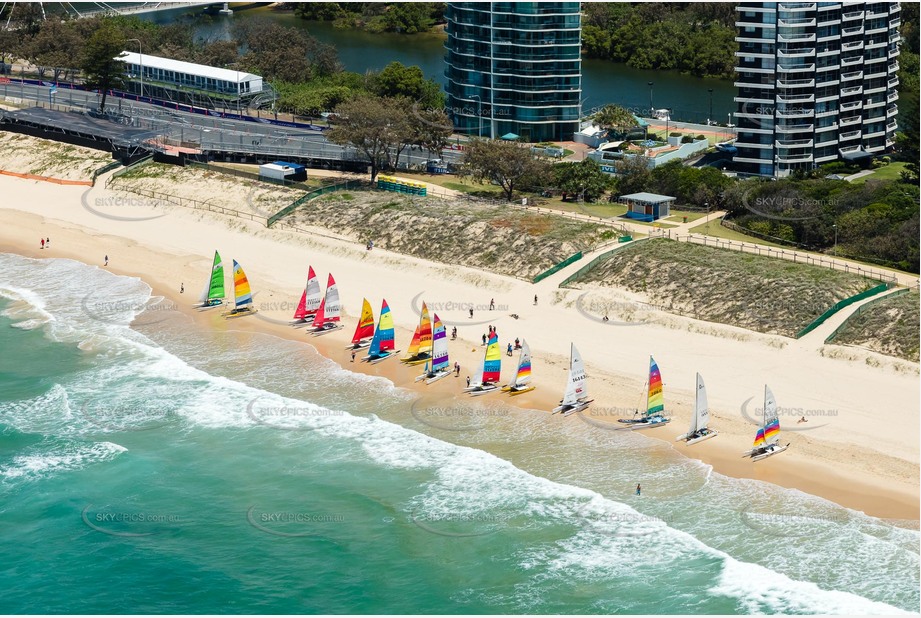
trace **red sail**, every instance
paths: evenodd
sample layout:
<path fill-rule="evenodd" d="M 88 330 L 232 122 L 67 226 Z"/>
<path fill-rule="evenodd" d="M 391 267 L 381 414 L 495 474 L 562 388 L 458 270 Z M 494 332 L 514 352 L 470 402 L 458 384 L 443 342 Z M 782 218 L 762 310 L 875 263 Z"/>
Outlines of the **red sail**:
<path fill-rule="evenodd" d="M 315 315 L 312 326 L 316 328 L 322 327 L 325 321 L 324 316 L 325 298 L 321 300 L 320 307 Z"/>
<path fill-rule="evenodd" d="M 306 288 L 305 288 L 295 312 L 293 318 L 297 320 L 303 320 L 307 316 L 306 305 Z"/>

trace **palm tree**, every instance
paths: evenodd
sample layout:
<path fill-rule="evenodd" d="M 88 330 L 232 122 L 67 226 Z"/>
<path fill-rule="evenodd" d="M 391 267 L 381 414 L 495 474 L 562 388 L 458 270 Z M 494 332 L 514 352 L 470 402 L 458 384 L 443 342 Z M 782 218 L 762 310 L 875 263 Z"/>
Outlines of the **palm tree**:
<path fill-rule="evenodd" d="M 631 129 L 638 125 L 637 121 L 633 114 L 625 108 L 617 105 L 609 104 L 600 109 L 593 117 L 594 122 L 600 126 L 607 129 L 615 129 L 619 132 L 625 134 Z"/>

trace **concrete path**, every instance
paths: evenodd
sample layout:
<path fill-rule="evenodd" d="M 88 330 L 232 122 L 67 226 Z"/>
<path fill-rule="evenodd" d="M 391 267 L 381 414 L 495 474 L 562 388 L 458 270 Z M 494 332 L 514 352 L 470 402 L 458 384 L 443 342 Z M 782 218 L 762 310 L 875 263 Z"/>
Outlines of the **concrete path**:
<path fill-rule="evenodd" d="M 878 299 L 891 295 L 898 291 L 900 288 L 895 287 L 883 292 L 875 295 L 852 304 L 842 309 L 830 317 L 822 324 L 809 333 L 799 339 L 794 341 L 791 345 L 806 349 L 817 350 L 823 346 L 826 338 L 830 335 L 849 318 L 852 316 L 863 306 Z"/>

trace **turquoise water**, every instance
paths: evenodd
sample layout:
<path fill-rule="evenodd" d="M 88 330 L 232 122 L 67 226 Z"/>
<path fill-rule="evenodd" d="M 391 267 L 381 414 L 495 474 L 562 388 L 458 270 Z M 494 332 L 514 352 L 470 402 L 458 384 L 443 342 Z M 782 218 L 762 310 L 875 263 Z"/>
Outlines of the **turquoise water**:
<path fill-rule="evenodd" d="M 493 406 L 479 414 L 436 414 L 383 379 L 352 375 L 317 355 L 308 345 L 264 336 L 199 331 L 181 314 L 164 310 L 142 282 L 67 260 L 33 260 L 0 253 L 0 543 L 5 561 L 0 576 L 0 606 L 7 613 L 620 613 L 871 613 L 919 609 L 919 533 L 833 505 L 824 500 L 754 481 L 728 479 L 642 435 L 621 436 L 579 421 Z M 643 479 L 644 496 L 631 494 L 637 479 Z"/>

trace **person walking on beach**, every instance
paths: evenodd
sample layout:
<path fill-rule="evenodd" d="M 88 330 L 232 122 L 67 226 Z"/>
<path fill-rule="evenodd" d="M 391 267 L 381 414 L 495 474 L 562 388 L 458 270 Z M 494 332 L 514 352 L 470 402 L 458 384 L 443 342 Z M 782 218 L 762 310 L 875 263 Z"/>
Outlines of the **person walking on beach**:
<path fill-rule="evenodd" d="M 469 315 L 470 319 L 472 319 L 474 314 L 474 312 L 473 308 L 470 308 L 469 311 Z"/>
<path fill-rule="evenodd" d="M 50 247 L 50 237 L 46 237 L 45 244 L 46 247 Z"/>
<path fill-rule="evenodd" d="M 469 374 L 466 378 L 466 385 L 469 389 L 470 383 L 470 378 Z"/>
<path fill-rule="evenodd" d="M 513 351 L 512 344 L 509 342 L 507 346 L 507 356 L 511 357 L 512 355 L 513 357 Z"/>
<path fill-rule="evenodd" d="M 456 340 L 457 336 L 457 331 L 456 327 L 453 327 L 452 330 L 452 340 Z"/>
<path fill-rule="evenodd" d="M 455 373 L 455 377 L 459 377 L 460 370 L 461 368 L 458 362 L 455 362 L 455 367 L 454 365 Z"/>
<path fill-rule="evenodd" d="M 537 306 L 538 302 L 538 297 L 535 293 L 534 300 L 534 306 Z"/>
<path fill-rule="evenodd" d="M 105 264 L 103 265 L 107 266 L 108 264 L 109 259 L 107 255 L 105 255 L 104 262 L 105 260 Z"/>
<path fill-rule="evenodd" d="M 636 489 L 636 495 L 639 496 L 641 495 L 641 486 L 638 482 Z"/>
<path fill-rule="evenodd" d="M 482 345 L 484 345 L 485 346 L 487 342 L 487 335 L 485 334 L 483 334 L 482 339 Z"/>
<path fill-rule="evenodd" d="M 183 294 L 184 292 L 184 283 L 181 283 L 180 288 L 180 294 Z"/>
<path fill-rule="evenodd" d="M 356 356 L 356 352 L 353 350 L 351 353 L 351 361 L 353 364 Z"/>
<path fill-rule="evenodd" d="M 45 239 L 43 238 L 40 239 L 41 243 L 41 249 L 44 249 L 45 247 Z"/>
<path fill-rule="evenodd" d="M 490 302 L 489 308 L 490 310 L 494 310 L 495 308 L 495 304 L 494 299 L 491 299 Z"/>

